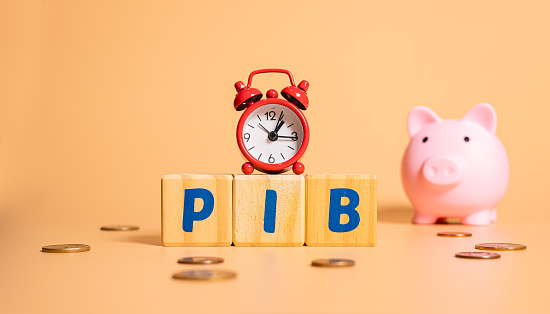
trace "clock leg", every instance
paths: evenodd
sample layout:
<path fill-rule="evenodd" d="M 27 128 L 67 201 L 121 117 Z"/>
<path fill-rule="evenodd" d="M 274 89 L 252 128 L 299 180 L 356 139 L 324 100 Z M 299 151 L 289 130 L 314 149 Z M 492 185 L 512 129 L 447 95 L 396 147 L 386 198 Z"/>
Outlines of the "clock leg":
<path fill-rule="evenodd" d="M 254 170 L 254 168 L 252 164 L 248 162 L 242 165 L 242 172 L 247 175 L 251 174 Z"/>
<path fill-rule="evenodd" d="M 301 163 L 300 162 L 296 162 L 293 166 L 293 172 L 298 175 L 302 174 L 305 170 L 305 166 Z"/>

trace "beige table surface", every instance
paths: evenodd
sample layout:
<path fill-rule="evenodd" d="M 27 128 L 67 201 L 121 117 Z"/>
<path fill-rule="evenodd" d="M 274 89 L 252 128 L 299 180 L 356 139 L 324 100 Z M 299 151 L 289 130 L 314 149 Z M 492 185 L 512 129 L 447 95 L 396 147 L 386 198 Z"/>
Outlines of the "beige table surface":
<path fill-rule="evenodd" d="M 140 313 L 187 313 L 210 312 L 245 313 L 409 313 L 547 313 L 549 269 L 548 228 L 542 223 L 500 222 L 489 227 L 471 227 L 451 224 L 445 225 L 417 226 L 409 224 L 409 212 L 405 210 L 384 211 L 379 214 L 379 241 L 376 247 L 282 248 L 204 247 L 199 248 L 163 247 L 160 243 L 160 229 L 157 222 L 137 219 L 132 221 L 107 221 L 74 219 L 61 216 L 28 217 L 22 209 L 17 215 L 2 216 L 0 237 L 1 257 L 0 277 L 1 281 L 0 308 L 2 313 L 97 313 L 101 312 Z M 454 252 L 472 251 L 475 244 L 482 242 L 514 242 L 527 244 L 527 251 L 503 252 L 499 260 L 471 260 L 454 258 Z M 238 278 L 232 281 L 207 283 L 179 281 L 171 278 L 173 273 L 182 269 L 228 269 L 238 272 Z M 41 246 L 58 243 L 86 243 L 92 246 L 90 253 L 52 254 L 40 252 Z M 341 269 L 315 268 L 309 265 L 314 258 L 349 258 L 356 261 L 356 267 Z M 214 266 L 198 266 L 177 264 L 180 257 L 201 255 L 224 257 L 225 263 Z M 134 223 L 142 226 L 139 231 L 115 232 L 99 231 L 101 224 Z M 472 238 L 447 238 L 434 236 L 438 231 L 467 231 L 473 233 Z"/>
<path fill-rule="evenodd" d="M 550 313 L 549 181 L 550 173 L 550 92 L 549 0 L 509 1 L 420 1 L 288 0 L 272 1 L 38 0 L 0 0 L 0 313 L 341 313 Z M 297 83 L 308 79 L 310 105 L 305 114 L 311 129 L 311 139 L 303 161 L 307 174 L 375 174 L 378 179 L 378 244 L 371 248 L 167 248 L 160 246 L 160 177 L 170 173 L 238 173 L 243 162 L 235 140 L 235 129 L 242 112 L 234 111 L 235 81 L 245 81 L 253 70 L 275 67 L 291 70 Z M 491 102 L 498 115 L 497 135 L 506 148 L 510 162 L 510 184 L 505 197 L 498 206 L 499 221 L 491 227 L 469 227 L 458 225 L 411 226 L 412 209 L 399 180 L 401 159 L 409 141 L 406 116 L 415 105 L 427 105 L 445 119 L 460 119 L 475 103 Z M 174 272 L 195 267 L 177 264 L 177 258 L 207 254 L 226 258 L 221 267 L 238 271 L 237 280 L 214 283 L 181 282 L 171 278 Z M 467 260 L 454 258 L 455 252 L 471 250 L 479 242 L 517 242 L 529 246 L 525 252 L 503 252 L 500 260 Z M 40 252 L 42 245 L 85 242 L 93 247 L 90 252 L 74 254 L 49 254 Z M 254 77 L 254 88 L 280 91 L 290 83 L 285 75 L 268 74 Z M 346 269 L 322 269 L 309 266 L 313 258 L 353 258 L 357 266 Z M 100 232 L 104 224 L 139 224 L 139 232 Z M 474 237 L 461 239 L 435 237 L 436 231 L 471 231 Z"/>

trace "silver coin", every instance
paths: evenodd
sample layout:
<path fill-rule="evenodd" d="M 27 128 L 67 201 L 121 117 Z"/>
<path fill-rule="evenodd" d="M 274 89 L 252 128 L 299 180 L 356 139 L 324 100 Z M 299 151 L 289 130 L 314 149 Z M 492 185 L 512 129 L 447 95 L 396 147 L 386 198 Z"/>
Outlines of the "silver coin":
<path fill-rule="evenodd" d="M 482 244 L 477 244 L 476 243 L 475 248 L 481 250 L 503 251 L 505 251 L 527 250 L 525 245 L 512 243 L 480 243 Z"/>
<path fill-rule="evenodd" d="M 139 226 L 131 225 L 106 225 L 101 227 L 101 230 L 108 231 L 124 231 L 139 230 Z"/>
<path fill-rule="evenodd" d="M 60 244 L 56 245 L 50 245 L 42 247 L 42 251 L 44 252 L 51 253 L 68 253 L 83 252 L 90 251 L 91 247 L 89 245 L 83 244 Z"/>
<path fill-rule="evenodd" d="M 177 263 L 188 264 L 214 264 L 223 263 L 225 259 L 217 257 L 198 256 L 196 257 L 190 257 L 180 258 Z"/>
<path fill-rule="evenodd" d="M 313 260 L 311 264 L 312 266 L 321 267 L 349 267 L 354 266 L 355 262 L 353 260 L 347 259 L 341 259 L 334 258 L 330 259 L 319 259 Z"/>
<path fill-rule="evenodd" d="M 500 254 L 491 252 L 460 252 L 455 254 L 455 257 L 461 258 L 478 259 L 494 259 L 499 258 L 502 256 Z"/>
<path fill-rule="evenodd" d="M 184 271 L 176 273 L 173 276 L 174 279 L 188 280 L 207 281 L 215 281 L 232 279 L 237 277 L 237 273 L 233 271 L 223 270 L 192 270 L 190 271 Z"/>

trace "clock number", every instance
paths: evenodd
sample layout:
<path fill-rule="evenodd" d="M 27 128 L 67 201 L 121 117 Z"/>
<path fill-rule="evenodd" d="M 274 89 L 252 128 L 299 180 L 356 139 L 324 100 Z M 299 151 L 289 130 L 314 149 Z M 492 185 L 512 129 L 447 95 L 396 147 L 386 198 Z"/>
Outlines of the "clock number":
<path fill-rule="evenodd" d="M 298 139 L 298 137 L 297 132 L 293 132 L 290 134 L 294 136 L 293 137 L 292 140 L 295 141 L 299 140 Z"/>
<path fill-rule="evenodd" d="M 246 141 L 247 142 L 248 142 L 250 138 L 250 134 L 249 133 L 245 133 L 244 136 L 243 136 Z"/>
<path fill-rule="evenodd" d="M 270 163 L 274 163 L 275 162 L 275 158 L 271 155 L 273 154 L 271 154 L 268 159 L 269 164 Z"/>
<path fill-rule="evenodd" d="M 268 120 L 276 120 L 275 118 L 276 114 L 275 111 L 270 111 L 265 113 L 267 121 Z"/>

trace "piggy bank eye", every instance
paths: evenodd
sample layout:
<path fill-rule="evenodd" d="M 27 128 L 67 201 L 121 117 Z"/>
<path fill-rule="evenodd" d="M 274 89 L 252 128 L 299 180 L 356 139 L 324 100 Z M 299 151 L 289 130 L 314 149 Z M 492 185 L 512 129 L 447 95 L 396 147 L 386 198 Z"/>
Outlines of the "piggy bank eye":
<path fill-rule="evenodd" d="M 427 142 L 428 138 L 429 137 L 424 137 L 422 141 L 423 143 Z"/>
<path fill-rule="evenodd" d="M 470 140 L 470 138 L 468 137 L 464 137 L 464 141 L 467 142 L 471 141 Z"/>

